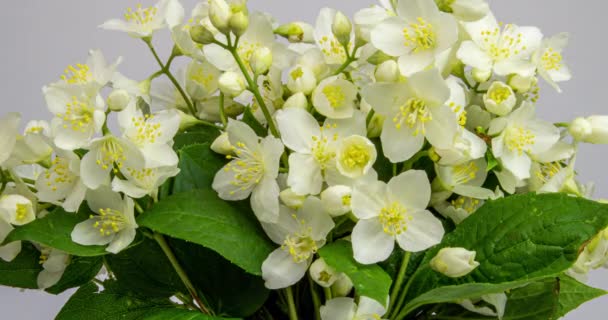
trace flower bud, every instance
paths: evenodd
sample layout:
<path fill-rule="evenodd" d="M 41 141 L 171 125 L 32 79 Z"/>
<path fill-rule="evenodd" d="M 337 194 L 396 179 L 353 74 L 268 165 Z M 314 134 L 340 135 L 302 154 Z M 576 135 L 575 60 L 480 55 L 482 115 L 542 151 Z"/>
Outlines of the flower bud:
<path fill-rule="evenodd" d="M 396 82 L 399 78 L 400 73 L 398 65 L 396 61 L 392 60 L 388 60 L 377 66 L 375 73 L 375 77 L 377 82 Z"/>
<path fill-rule="evenodd" d="M 472 75 L 474 80 L 479 83 L 481 83 L 485 82 L 489 80 L 492 74 L 492 71 L 490 70 L 483 70 L 475 68 L 472 71 Z"/>
<path fill-rule="evenodd" d="M 510 113 L 515 106 L 517 101 L 516 97 L 511 87 L 507 85 L 502 82 L 496 81 L 490 87 L 487 92 L 483 97 L 486 109 L 492 113 L 500 116 L 504 116 Z"/>
<path fill-rule="evenodd" d="M 336 185 L 326 188 L 321 194 L 321 199 L 323 207 L 327 213 L 333 217 L 341 216 L 351 211 L 351 196 L 352 190 L 349 186 Z"/>
<path fill-rule="evenodd" d="M 205 45 L 212 43 L 216 40 L 213 34 L 210 30 L 205 27 L 201 25 L 195 25 L 191 27 L 190 32 L 190 36 L 192 40 L 196 43 L 200 44 Z"/>
<path fill-rule="evenodd" d="M 229 140 L 227 132 L 222 132 L 213 142 L 211 145 L 211 150 L 219 154 L 228 155 L 232 154 L 233 153 L 233 149 L 231 144 Z"/>
<path fill-rule="evenodd" d="M 345 297 L 350 294 L 353 288 L 353 284 L 350 278 L 343 273 L 342 273 L 334 283 L 331 288 L 332 289 L 332 293 L 334 297 Z"/>
<path fill-rule="evenodd" d="M 306 199 L 306 196 L 296 194 L 291 188 L 289 188 L 280 192 L 279 197 L 284 204 L 288 207 L 293 208 L 291 209 L 296 209 L 301 207 Z"/>
<path fill-rule="evenodd" d="M 430 265 L 432 269 L 449 277 L 455 278 L 467 275 L 479 266 L 479 262 L 475 261 L 476 251 L 469 251 L 463 248 L 442 248 L 430 262 Z"/>
<path fill-rule="evenodd" d="M 107 103 L 110 110 L 117 112 L 119 112 L 125 109 L 131 101 L 131 97 L 126 90 L 119 89 L 111 92 L 107 99 Z"/>
<path fill-rule="evenodd" d="M 227 71 L 221 75 L 218 81 L 220 90 L 225 94 L 229 96 L 234 97 L 240 95 L 246 88 L 245 81 L 241 75 L 235 72 Z"/>
<path fill-rule="evenodd" d="M 31 222 L 36 219 L 35 213 L 32 202 L 27 198 L 20 195 L 13 194 L 9 195 L 5 195 L 0 198 L 0 212 L 3 213 L 3 218 L 9 223 L 13 225 L 18 226 L 24 225 Z"/>
<path fill-rule="evenodd" d="M 209 16 L 210 20 L 214 27 L 218 29 L 221 33 L 227 34 L 230 30 L 230 20 L 232 15 L 232 11 L 230 7 L 225 0 L 209 0 Z"/>
<path fill-rule="evenodd" d="M 338 42 L 344 46 L 348 45 L 350 41 L 352 28 L 352 24 L 349 19 L 349 18 L 345 16 L 341 11 L 337 11 L 334 18 L 332 25 L 332 31 Z"/>
<path fill-rule="evenodd" d="M 285 109 L 292 108 L 307 109 L 308 107 L 308 101 L 306 97 L 302 92 L 299 92 L 289 97 L 284 103 L 283 108 Z"/>
<path fill-rule="evenodd" d="M 311 264 L 309 271 L 311 277 L 316 283 L 322 287 L 327 288 L 331 287 L 335 282 L 338 278 L 339 274 L 331 267 L 327 265 L 323 258 L 319 258 Z"/>
<path fill-rule="evenodd" d="M 315 88 L 317 84 L 316 78 L 313 72 L 310 68 L 304 66 L 298 65 L 290 70 L 288 74 L 287 87 L 294 93 L 301 92 L 306 95 L 310 94 Z"/>
<path fill-rule="evenodd" d="M 201 121 L 195 117 L 178 109 L 175 109 L 178 114 L 179 114 L 180 118 L 179 132 L 180 131 L 184 131 L 199 124 L 201 124 Z"/>
<path fill-rule="evenodd" d="M 249 18 L 248 16 L 245 12 L 241 11 L 232 15 L 230 19 L 229 24 L 231 31 L 237 36 L 241 36 L 246 32 L 249 25 Z"/>
<path fill-rule="evenodd" d="M 342 140 L 337 152 L 336 160 L 338 169 L 342 175 L 352 178 L 357 178 L 366 174 L 375 162 L 377 157 L 377 152 L 375 146 L 368 138 L 357 135 L 352 135 Z"/>
<path fill-rule="evenodd" d="M 529 91 L 535 83 L 537 78 L 533 77 L 523 77 L 519 75 L 515 74 L 516 75 L 511 75 L 508 79 L 508 84 L 516 91 L 520 93 L 525 93 Z"/>
<path fill-rule="evenodd" d="M 608 116 L 601 116 L 598 115 L 585 118 L 577 118 L 569 125 L 569 131 L 575 140 L 588 143 L 597 144 L 608 144 Z"/>
<path fill-rule="evenodd" d="M 252 55 L 250 59 L 250 66 L 253 72 L 258 75 L 267 73 L 271 66 L 273 61 L 272 51 L 266 47 L 260 47 L 255 50 Z"/>
<path fill-rule="evenodd" d="M 276 30 L 275 28 L 274 33 L 286 38 L 291 42 L 298 42 L 302 40 L 304 35 L 304 31 L 303 29 L 299 24 L 295 23 L 289 23 L 279 26 Z"/>

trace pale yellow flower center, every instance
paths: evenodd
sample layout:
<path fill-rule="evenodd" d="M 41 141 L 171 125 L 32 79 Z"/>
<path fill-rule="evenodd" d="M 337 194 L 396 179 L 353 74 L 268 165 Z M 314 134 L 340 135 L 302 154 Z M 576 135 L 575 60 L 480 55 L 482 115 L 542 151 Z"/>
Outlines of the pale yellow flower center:
<path fill-rule="evenodd" d="M 460 196 L 454 200 L 451 201 L 451 205 L 456 209 L 461 209 L 465 211 L 470 214 L 474 212 L 478 209 L 482 202 L 478 199 L 473 198 Z"/>
<path fill-rule="evenodd" d="M 324 87 L 322 91 L 329 103 L 332 108 L 338 108 L 344 105 L 344 104 L 346 100 L 346 96 L 341 86 L 335 85 L 328 85 Z"/>
<path fill-rule="evenodd" d="M 407 215 L 407 209 L 397 202 L 393 202 L 382 209 L 378 217 L 380 222 L 383 227 L 383 231 L 388 234 L 393 236 L 401 234 L 407 230 L 407 222 L 412 219 L 411 216 Z"/>
<path fill-rule="evenodd" d="M 81 84 L 89 82 L 92 78 L 92 74 L 88 65 L 84 64 L 76 64 L 75 66 L 69 65 L 64 71 L 64 75 L 60 76 L 62 80 L 69 84 Z"/>
<path fill-rule="evenodd" d="M 131 140 L 138 145 L 151 144 L 155 143 L 157 139 L 162 135 L 161 124 L 152 122 L 154 115 L 147 114 L 144 116 L 136 117 L 132 117 L 131 120 L 133 127 L 136 128 L 136 132 L 134 136 L 131 137 Z"/>
<path fill-rule="evenodd" d="M 95 220 L 93 227 L 99 231 L 103 236 L 108 236 L 114 233 L 117 233 L 122 230 L 126 227 L 128 223 L 127 219 L 123 213 L 117 210 L 109 208 L 104 209 L 99 209 L 99 215 L 91 215 L 90 218 Z"/>
<path fill-rule="evenodd" d="M 539 170 L 535 172 L 535 175 L 541 182 L 546 183 L 558 173 L 562 168 L 561 164 L 558 162 L 551 162 L 549 163 L 544 163 L 540 164 L 540 166 Z"/>
<path fill-rule="evenodd" d="M 544 69 L 548 71 L 559 70 L 562 68 L 563 58 L 560 52 L 555 51 L 553 48 L 549 48 L 544 51 L 544 52 L 541 58 L 541 61 Z"/>
<path fill-rule="evenodd" d="M 435 31 L 433 25 L 429 23 L 424 19 L 422 17 L 418 17 L 416 22 L 411 23 L 403 29 L 404 43 L 405 47 L 413 47 L 413 51 L 415 53 L 435 48 L 437 44 L 437 36 Z"/>
<path fill-rule="evenodd" d="M 507 100 L 511 95 L 511 91 L 509 88 L 505 87 L 496 87 L 488 93 L 488 97 L 495 102 L 495 103 L 500 104 Z"/>
<path fill-rule="evenodd" d="M 496 28 L 493 30 L 487 30 L 481 31 L 482 40 L 488 54 L 489 54 L 493 61 L 498 62 L 512 57 L 519 54 L 528 49 L 526 45 L 522 45 L 522 41 L 523 33 L 512 34 L 512 30 L 516 27 L 511 24 L 507 24 L 501 35 L 500 29 Z"/>
<path fill-rule="evenodd" d="M 93 120 L 94 110 L 90 105 L 88 101 L 83 101 L 76 97 L 77 96 L 72 96 L 70 101 L 66 105 L 66 109 L 64 114 L 56 115 L 64 121 L 63 128 L 70 128 L 74 131 L 78 131 L 85 132 L 89 129 L 89 124 L 91 124 Z"/>
<path fill-rule="evenodd" d="M 145 8 L 140 4 L 138 4 L 135 10 L 129 7 L 124 15 L 125 20 L 129 22 L 135 23 L 140 25 L 144 25 L 150 23 L 154 18 L 158 12 L 158 8 L 152 7 Z"/>
<path fill-rule="evenodd" d="M 44 174 L 44 178 L 46 181 L 46 185 L 51 188 L 52 191 L 57 191 L 59 185 L 64 184 L 72 184 L 74 180 L 73 179 L 73 175 L 69 169 L 69 164 L 67 160 L 61 157 L 57 157 L 52 161 L 50 169 L 46 170 Z"/>
<path fill-rule="evenodd" d="M 340 159 L 342 166 L 352 170 L 353 169 L 360 169 L 365 167 L 370 162 L 371 156 L 368 150 L 367 146 L 355 143 L 350 143 L 345 149 L 342 154 Z"/>
<path fill-rule="evenodd" d="M 264 164 L 262 155 L 258 152 L 250 149 L 248 146 L 241 142 L 237 142 L 236 146 L 232 147 L 235 156 L 227 156 L 228 159 L 235 159 L 225 166 L 224 170 L 229 171 L 235 172 L 234 179 L 231 184 L 243 190 L 247 190 L 260 182 L 264 174 Z M 233 190 L 230 194 L 234 194 Z"/>
<path fill-rule="evenodd" d="M 528 151 L 528 147 L 535 143 L 535 137 L 533 133 L 529 130 L 522 127 L 512 127 L 507 129 L 505 136 L 505 143 L 507 147 L 510 151 L 517 151 L 521 156 L 524 151 Z"/>
<path fill-rule="evenodd" d="M 293 218 L 297 220 L 301 227 L 299 231 L 286 237 L 281 248 L 291 255 L 295 263 L 299 263 L 307 260 L 317 252 L 318 250 L 317 242 L 312 238 L 312 228 L 306 225 L 305 221 L 296 219 L 298 218 L 293 214 Z"/>
<path fill-rule="evenodd" d="M 107 170 L 113 168 L 115 173 L 122 168 L 124 161 L 127 160 L 125 155 L 123 146 L 115 139 L 106 139 L 102 144 L 97 153 L 96 158 L 96 162 L 103 170 Z"/>
<path fill-rule="evenodd" d="M 475 163 L 476 162 L 468 162 L 470 163 L 460 165 L 453 167 L 452 172 L 453 183 L 456 185 L 464 184 L 472 180 L 476 177 L 477 172 L 479 169 Z"/>
<path fill-rule="evenodd" d="M 331 57 L 335 57 L 342 60 L 347 57 L 346 52 L 343 46 L 338 42 L 336 38 L 332 37 L 324 36 L 319 41 L 322 53 L 326 56 Z"/>
<path fill-rule="evenodd" d="M 432 120 L 432 116 L 429 110 L 429 108 L 423 100 L 415 98 L 410 98 L 404 105 L 400 107 L 399 111 L 393 119 L 396 128 L 400 129 L 402 126 L 404 124 L 411 128 Z M 419 134 L 418 128 L 414 133 L 414 135 Z M 423 129 L 422 129 L 424 134 L 424 127 Z"/>
<path fill-rule="evenodd" d="M 297 80 L 303 76 L 303 71 L 301 67 L 298 67 L 291 71 L 290 75 L 294 81 Z"/>
<path fill-rule="evenodd" d="M 17 203 L 16 206 L 16 214 L 15 219 L 19 222 L 24 222 L 27 218 L 27 216 L 30 211 L 32 207 L 31 204 L 27 203 Z"/>

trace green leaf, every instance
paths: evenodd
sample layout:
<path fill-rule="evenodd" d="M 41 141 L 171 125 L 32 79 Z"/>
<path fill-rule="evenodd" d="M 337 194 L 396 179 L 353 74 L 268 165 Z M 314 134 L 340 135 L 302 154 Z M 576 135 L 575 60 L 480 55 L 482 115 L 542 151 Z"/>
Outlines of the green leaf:
<path fill-rule="evenodd" d="M 143 295 L 154 297 L 169 297 L 173 295 L 177 292 L 188 292 L 164 253 L 155 241 L 147 239 L 137 246 L 123 251 L 116 255 L 110 255 L 106 256 L 107 262 L 114 275 L 119 282 L 128 283 L 129 288 Z"/>
<path fill-rule="evenodd" d="M 207 316 L 197 312 L 179 308 L 171 303 L 168 299 L 151 299 L 114 289 L 111 282 L 102 292 L 94 283 L 88 283 L 79 289 L 70 299 L 62 309 L 55 319 L 58 320 L 107 320 L 111 319 L 132 320 L 204 320 L 223 319 L 217 317 Z"/>
<path fill-rule="evenodd" d="M 20 253 L 13 261 L 9 262 L 0 259 L 0 285 L 22 288 L 33 289 L 38 289 L 37 281 L 37 277 L 42 268 L 40 262 L 40 252 L 32 245 L 28 243 L 22 243 L 22 249 Z"/>
<path fill-rule="evenodd" d="M 325 246 L 319 250 L 319 255 L 325 260 L 327 264 L 334 268 L 338 272 L 345 273 L 352 281 L 356 291 L 359 296 L 365 296 L 376 300 L 384 305 L 386 303 L 392 281 L 389 275 L 378 265 L 364 265 L 359 263 L 354 260 L 353 255 L 352 246 L 350 242 L 341 240 Z"/>
<path fill-rule="evenodd" d="M 196 288 L 204 294 L 207 305 L 218 314 L 224 314 L 242 317 L 249 316 L 262 307 L 269 295 L 270 291 L 266 289 L 262 278 L 247 273 L 212 250 L 190 243 L 181 240 L 171 239 L 170 244 L 175 254 Z"/>
<path fill-rule="evenodd" d="M 252 112 L 250 107 L 246 107 L 244 111 L 242 121 L 250 127 L 251 127 L 258 136 L 263 137 L 267 136 L 268 135 L 268 131 L 255 117 Z"/>
<path fill-rule="evenodd" d="M 448 291 L 456 301 L 459 294 L 465 294 L 472 288 L 480 288 L 475 285 L 460 287 L 458 285 L 478 283 L 482 286 L 498 284 L 506 290 L 510 286 L 549 277 L 556 277 L 573 265 L 577 258 L 579 250 L 587 241 L 608 225 L 608 205 L 580 198 L 576 198 L 561 194 L 523 194 L 488 202 L 474 214 L 462 223 L 451 233 L 445 236 L 441 244 L 427 253 L 419 269 L 412 277 L 412 283 L 407 297 L 419 297 L 406 305 L 405 309 L 408 313 L 423 304 L 434 302 L 420 298 L 436 294 L 435 288 Z M 470 275 L 455 279 L 444 276 L 430 269 L 429 262 L 442 247 L 463 247 L 477 252 L 476 260 L 481 264 Z"/>
<path fill-rule="evenodd" d="M 568 276 L 564 276 L 560 277 L 560 286 L 559 303 L 558 316 L 560 317 L 577 308 L 584 303 L 607 294 L 606 291 L 599 289 L 590 287 Z"/>
<path fill-rule="evenodd" d="M 241 206 L 237 203 L 232 203 L 221 200 L 212 189 L 200 189 L 173 195 L 157 203 L 149 210 L 138 217 L 138 223 L 140 227 L 146 227 L 163 234 L 176 238 L 192 242 L 213 250 L 251 274 L 261 275 L 261 265 L 268 255 L 275 247 L 266 236 L 248 206 Z"/>
<path fill-rule="evenodd" d="M 81 256 L 96 256 L 108 254 L 103 246 L 85 246 L 74 243 L 71 239 L 71 233 L 75 225 L 87 219 L 91 213 L 86 206 L 82 206 L 78 213 L 69 213 L 60 208 L 58 208 L 46 216 L 23 226 L 15 228 L 6 238 L 5 243 L 21 240 L 24 241 L 31 241 L 39 243 L 52 248 L 58 249 L 72 255 Z"/>
<path fill-rule="evenodd" d="M 183 132 L 177 134 L 174 138 L 174 144 L 173 146 L 175 150 L 179 150 L 189 145 L 207 143 L 212 143 L 220 134 L 219 129 L 214 128 L 207 126 L 199 126 L 190 128 Z"/>
<path fill-rule="evenodd" d="M 370 139 L 374 144 L 377 150 L 377 159 L 373 166 L 374 170 L 378 173 L 378 179 L 382 181 L 387 182 L 393 177 L 393 173 L 392 169 L 393 165 L 388 158 L 385 157 L 383 152 L 382 145 L 379 138 Z"/>
<path fill-rule="evenodd" d="M 70 264 L 67 267 L 58 283 L 45 290 L 52 294 L 59 294 L 71 288 L 78 287 L 91 281 L 99 272 L 103 264 L 103 257 L 79 257 L 75 256 L 71 258 Z"/>
<path fill-rule="evenodd" d="M 180 160 L 179 165 L 181 171 L 175 178 L 173 186 L 173 192 L 176 193 L 187 191 L 194 189 L 210 189 L 215 175 L 224 165 L 225 161 L 222 156 L 217 154 L 210 149 L 210 143 L 206 143 L 187 146 L 179 151 Z"/>

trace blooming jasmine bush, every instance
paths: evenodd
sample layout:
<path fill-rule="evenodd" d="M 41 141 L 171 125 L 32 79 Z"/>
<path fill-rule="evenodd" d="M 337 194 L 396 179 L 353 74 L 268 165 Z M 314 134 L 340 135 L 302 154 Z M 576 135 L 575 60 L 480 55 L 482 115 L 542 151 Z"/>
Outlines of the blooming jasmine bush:
<path fill-rule="evenodd" d="M 591 200 L 592 188 L 576 180 L 575 163 L 579 143 L 608 143 L 608 116 L 594 116 L 554 124 L 535 117 L 540 78 L 559 91 L 559 83 L 572 78 L 562 55 L 569 35 L 544 36 L 538 28 L 498 23 L 484 0 L 386 0 L 357 12 L 352 20 L 335 9 L 323 8 L 314 26 L 301 22 L 281 24 L 265 13 L 249 11 L 244 0 L 208 0 L 197 5 L 188 18 L 179 0 L 162 0 L 153 7 L 128 9 L 123 18 L 106 21 L 101 28 L 124 32 L 145 44 L 160 67 L 143 81 L 130 79 L 118 71 L 122 59 L 108 62 L 99 50 L 90 51 L 86 63 L 69 66 L 62 77 L 42 89 L 52 121 L 32 121 L 20 132 L 20 114 L 10 112 L 0 118 L 0 284 L 57 293 L 80 287 L 55 319 L 323 319 L 556 319 L 605 292 L 583 284 L 588 271 L 608 265 L 608 205 Z M 167 59 L 159 57 L 152 41 L 156 33 L 169 28 L 175 46 Z"/>

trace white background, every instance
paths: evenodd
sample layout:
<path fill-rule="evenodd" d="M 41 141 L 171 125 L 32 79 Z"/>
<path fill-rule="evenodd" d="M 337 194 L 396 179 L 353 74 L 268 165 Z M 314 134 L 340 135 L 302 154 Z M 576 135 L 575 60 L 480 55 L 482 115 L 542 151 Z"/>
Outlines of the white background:
<path fill-rule="evenodd" d="M 136 5 L 138 1 L 124 0 L 85 1 L 81 0 L 55 0 L 49 1 L 22 0 L 18 1 L 2 1 L 0 11 L 0 36 L 2 43 L 0 50 L 0 115 L 13 110 L 22 112 L 26 120 L 50 118 L 40 91 L 42 85 L 56 80 L 67 65 L 85 61 L 88 49 L 101 49 L 110 60 L 122 55 L 125 59 L 119 70 L 131 78 L 143 79 L 156 70 L 155 62 L 142 43 L 121 33 L 100 30 L 96 26 L 110 18 L 121 17 L 126 7 Z M 536 25 L 548 36 L 565 30 L 572 33 L 571 45 L 564 54 L 574 74 L 573 80 L 561 86 L 565 93 L 559 94 L 549 88 L 543 88 L 538 108 L 542 117 L 554 122 L 567 121 L 576 116 L 594 114 L 608 114 L 606 78 L 608 66 L 606 58 L 607 46 L 606 24 L 608 4 L 603 0 L 489 0 L 493 10 L 500 21 L 522 25 Z M 0 287 L 0 319 L 41 320 L 52 319 L 70 295 L 53 296 L 39 292 Z M 249 0 L 249 7 L 269 12 L 282 22 L 297 20 L 313 22 L 319 9 L 324 6 L 336 7 L 351 16 L 356 10 L 372 4 L 374 0 Z M 597 182 L 596 198 L 608 198 L 608 172 L 605 168 L 608 146 L 583 146 L 577 164 L 581 180 Z M 571 320 L 606 320 L 608 298 L 604 297 L 587 304 L 565 318 Z M 601 270 L 591 274 L 590 284 L 608 290 L 608 271 Z M 171 49 L 167 36 L 163 35 L 157 45 L 163 54 Z M 187 8 L 192 8 L 196 2 L 192 0 L 181 0 Z M 152 5 L 153 1 L 143 0 L 143 5 Z"/>

